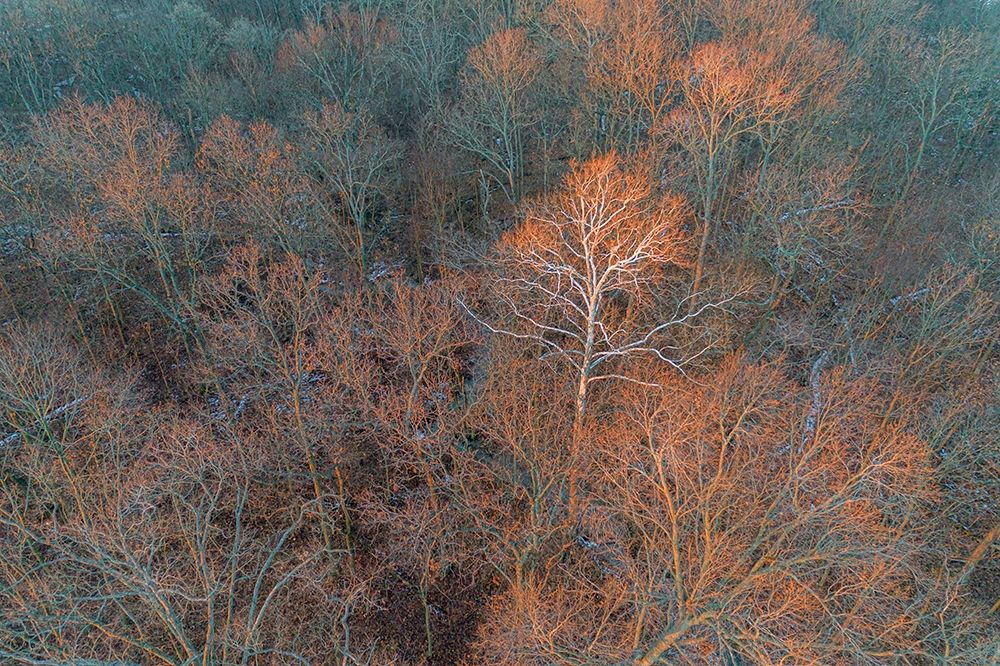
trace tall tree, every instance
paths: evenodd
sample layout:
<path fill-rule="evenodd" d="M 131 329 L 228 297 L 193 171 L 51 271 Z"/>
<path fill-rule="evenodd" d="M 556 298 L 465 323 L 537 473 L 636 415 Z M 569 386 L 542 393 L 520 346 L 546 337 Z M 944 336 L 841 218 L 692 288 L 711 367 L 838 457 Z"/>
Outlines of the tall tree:
<path fill-rule="evenodd" d="M 524 29 L 500 29 L 470 50 L 461 79 L 461 101 L 449 116 L 446 125 L 454 143 L 486 164 L 485 173 L 494 184 L 501 188 L 509 201 L 515 202 L 521 194 L 528 129 L 538 120 L 529 93 L 542 65 L 540 51 L 531 43 Z"/>
<path fill-rule="evenodd" d="M 378 235 L 376 213 L 392 193 L 392 186 L 398 175 L 396 168 L 401 155 L 399 147 L 367 112 L 351 113 L 336 105 L 324 104 L 319 111 L 306 113 L 305 121 L 303 155 L 308 161 L 316 201 L 334 225 L 334 234 L 343 252 L 353 264 L 358 276 L 364 276 Z"/>
<path fill-rule="evenodd" d="M 705 351 L 680 350 L 668 343 L 669 330 L 686 323 L 705 310 L 720 304 L 704 305 L 688 314 L 655 312 L 649 306 L 650 292 L 668 266 L 684 266 L 688 260 L 683 228 L 687 208 L 679 197 L 655 192 L 648 177 L 624 166 L 615 152 L 572 167 L 560 192 L 528 206 L 524 223 L 503 238 L 500 249 L 504 270 L 498 278 L 498 296 L 509 323 L 486 325 L 492 330 L 536 343 L 542 353 L 569 364 L 576 376 L 575 417 L 570 447 L 569 503 L 575 518 L 578 502 L 576 471 L 591 385 L 603 381 L 641 381 L 628 373 L 628 363 L 638 357 L 662 361 L 680 370 L 689 359 Z"/>

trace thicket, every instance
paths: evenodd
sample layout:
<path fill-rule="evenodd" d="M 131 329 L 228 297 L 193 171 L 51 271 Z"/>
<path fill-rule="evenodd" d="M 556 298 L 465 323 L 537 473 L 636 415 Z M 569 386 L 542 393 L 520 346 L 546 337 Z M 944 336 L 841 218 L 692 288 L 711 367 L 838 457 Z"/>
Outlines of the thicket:
<path fill-rule="evenodd" d="M 970 0 L 4 0 L 0 18 L 0 662 L 15 664 L 476 664 L 545 665 L 1000 664 L 1000 174 L 1000 4 Z"/>

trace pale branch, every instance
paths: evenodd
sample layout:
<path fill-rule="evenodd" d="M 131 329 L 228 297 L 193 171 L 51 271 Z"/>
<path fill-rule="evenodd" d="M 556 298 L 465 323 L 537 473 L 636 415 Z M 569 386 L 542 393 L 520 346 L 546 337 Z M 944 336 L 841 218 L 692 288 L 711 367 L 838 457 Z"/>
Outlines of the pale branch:
<path fill-rule="evenodd" d="M 899 295 L 890 299 L 889 304 L 894 307 L 899 303 L 903 301 L 908 302 L 916 302 L 931 292 L 933 288 L 925 287 L 907 294 Z"/>
<path fill-rule="evenodd" d="M 662 388 L 661 384 L 654 382 L 650 382 L 619 374 L 604 374 L 602 375 L 593 376 L 588 379 L 590 383 L 607 380 L 619 380 L 638 385 L 654 388 Z M 681 368 L 671 363 L 675 367 L 686 377 L 688 377 Z"/>
<path fill-rule="evenodd" d="M 782 214 L 778 217 L 778 222 L 783 222 L 791 217 L 799 217 L 811 213 L 842 209 L 854 205 L 855 202 L 849 198 L 845 198 L 838 201 L 800 209 L 795 211 L 789 211 Z"/>
<path fill-rule="evenodd" d="M 58 417 L 89 400 L 90 396 L 85 396 L 73 400 L 53 410 L 44 417 L 44 421 L 37 422 L 33 427 L 40 427 L 50 419 Z M 22 437 L 21 432 L 14 432 L 9 434 L 0 440 L 0 450 L 17 442 Z"/>
<path fill-rule="evenodd" d="M 552 341 L 547 339 L 543 336 L 516 332 L 508 329 L 498 328 L 488 323 L 473 312 L 464 302 L 460 297 L 456 300 L 466 313 L 478 323 L 491 332 L 500 335 L 504 335 L 518 339 L 535 341 L 550 347 L 551 351 L 545 355 L 563 355 L 568 357 L 572 354 L 579 354 L 578 350 L 570 350 L 560 347 Z M 571 358 L 567 358 L 574 368 L 579 369 L 579 364 Z"/>
<path fill-rule="evenodd" d="M 572 309 L 582 316 L 586 317 L 586 312 L 570 299 L 545 287 L 537 282 L 521 278 L 515 278 L 499 277 L 497 281 L 508 283 L 514 285 L 523 285 L 514 288 L 522 289 L 529 292 L 540 291 L 550 297 L 553 302 L 559 302 L 564 304 Z"/>
<path fill-rule="evenodd" d="M 821 386 L 821 377 L 824 366 L 829 355 L 829 350 L 824 350 L 812 365 L 810 372 L 809 382 L 812 393 L 812 400 L 800 442 L 800 452 L 804 449 L 805 445 L 813 438 L 818 421 L 822 405 Z"/>
<path fill-rule="evenodd" d="M 561 328 L 540 323 L 530 316 L 521 312 L 519 309 L 513 308 L 512 311 L 514 316 L 527 322 L 539 330 L 566 336 L 577 341 L 583 343 L 580 335 Z"/>
<path fill-rule="evenodd" d="M 695 310 L 678 318 L 659 324 L 647 332 L 643 337 L 636 341 L 627 345 L 623 349 L 626 351 L 640 347 L 646 347 L 654 336 L 673 326 L 683 324 L 710 309 L 717 309 L 724 312 L 728 312 L 723 306 L 733 301 L 745 292 L 740 292 L 722 300 L 704 304 Z M 698 294 L 693 294 L 680 302 L 682 304 Z"/>

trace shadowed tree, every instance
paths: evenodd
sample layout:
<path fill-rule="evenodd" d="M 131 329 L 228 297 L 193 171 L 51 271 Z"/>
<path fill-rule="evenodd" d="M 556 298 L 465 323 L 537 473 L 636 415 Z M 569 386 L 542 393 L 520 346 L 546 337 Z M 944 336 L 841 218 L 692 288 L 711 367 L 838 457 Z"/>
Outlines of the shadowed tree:
<path fill-rule="evenodd" d="M 43 185 L 63 194 L 64 200 L 49 209 L 45 252 L 83 272 L 95 275 L 120 328 L 122 322 L 112 295 L 115 286 L 140 298 L 189 342 L 201 343 L 194 316 L 196 285 L 205 268 L 205 251 L 213 239 L 212 219 L 194 179 L 173 167 L 180 153 L 180 137 L 175 127 L 165 121 L 155 106 L 125 96 L 107 104 L 88 105 L 74 99 L 46 118 L 37 120 L 34 134 L 38 147 L 37 158 L 44 170 Z"/>
<path fill-rule="evenodd" d="M 367 112 L 349 113 L 339 106 L 324 103 L 320 111 L 306 113 L 303 140 L 303 155 L 309 166 L 315 198 L 325 215 L 334 225 L 334 235 L 341 249 L 353 264 L 359 278 L 365 275 L 373 247 L 378 235 L 376 213 L 393 192 L 393 186 L 398 177 L 397 168 L 401 155 L 398 144 L 390 139 Z"/>
<path fill-rule="evenodd" d="M 461 79 L 461 97 L 457 106 L 447 116 L 445 125 L 455 145 L 486 163 L 485 173 L 504 193 L 510 202 L 517 201 L 521 192 L 528 129 L 537 121 L 530 93 L 541 66 L 541 54 L 531 42 L 523 29 L 499 29 L 469 51 Z"/>
<path fill-rule="evenodd" d="M 235 249 L 222 272 L 205 290 L 204 301 L 208 315 L 205 325 L 209 340 L 208 379 L 223 389 L 219 399 L 225 414 L 237 419 L 249 403 L 257 403 L 276 437 L 286 437 L 294 443 L 304 460 L 327 555 L 334 562 L 341 556 L 350 557 L 349 542 L 346 551 L 336 547 L 324 484 L 326 459 L 338 457 L 325 451 L 322 424 L 316 422 L 314 383 L 324 364 L 313 340 L 324 318 L 319 275 L 307 269 L 303 261 L 293 254 L 281 260 L 268 261 L 255 245 Z M 350 520 L 345 518 L 344 533 L 348 533 Z M 347 511 L 341 496 L 336 504 Z"/>
<path fill-rule="evenodd" d="M 309 236 L 315 235 L 317 223 L 311 214 L 309 182 L 291 145 L 284 141 L 276 129 L 264 123 L 256 123 L 246 126 L 226 116 L 221 116 L 207 129 L 197 153 L 196 166 L 210 188 L 216 215 L 222 217 L 231 237 L 269 245 L 273 243 L 286 252 L 303 253 L 309 246 Z"/>
<path fill-rule="evenodd" d="M 315 105 L 321 100 L 328 100 L 353 112 L 364 111 L 376 115 L 384 103 L 391 59 L 390 48 L 397 39 L 397 32 L 377 2 L 325 4 L 320 21 L 308 17 L 301 30 L 293 30 L 279 47 L 276 56 L 278 72 L 298 72 L 306 81 L 306 105 Z"/>

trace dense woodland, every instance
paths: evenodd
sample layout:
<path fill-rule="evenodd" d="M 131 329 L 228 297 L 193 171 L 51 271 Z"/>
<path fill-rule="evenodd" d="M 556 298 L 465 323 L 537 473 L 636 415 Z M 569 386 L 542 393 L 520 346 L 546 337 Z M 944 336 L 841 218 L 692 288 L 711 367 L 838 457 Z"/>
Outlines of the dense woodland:
<path fill-rule="evenodd" d="M 532 666 L 1000 664 L 1000 127 L 1000 2 L 969 0 L 0 0 L 0 663 L 52 666 L 290 664 L 353 666 L 440 664 Z"/>

